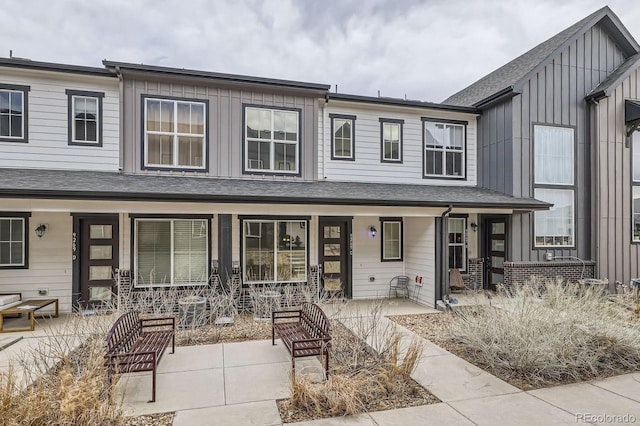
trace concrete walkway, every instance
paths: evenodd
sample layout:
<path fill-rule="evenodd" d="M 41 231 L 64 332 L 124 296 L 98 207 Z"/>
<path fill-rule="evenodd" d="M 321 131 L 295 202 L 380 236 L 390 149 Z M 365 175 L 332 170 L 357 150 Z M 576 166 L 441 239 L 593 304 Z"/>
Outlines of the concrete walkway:
<path fill-rule="evenodd" d="M 493 376 L 426 340 L 420 339 L 424 347 L 423 356 L 413 375 L 414 379 L 443 401 L 437 404 L 299 423 L 298 425 L 418 425 L 425 424 L 474 425 L 607 424 L 640 422 L 640 373 L 624 375 L 601 380 L 524 392 Z M 223 424 L 228 425 L 282 425 L 275 400 L 290 397 L 289 385 L 290 357 L 281 345 L 273 346 L 269 340 L 176 348 L 176 354 L 166 353 L 160 364 L 157 379 L 157 403 L 146 403 L 151 395 L 151 378 L 149 373 L 125 375 L 118 384 L 127 415 L 176 411 L 174 426 Z M 367 319 L 362 316 L 370 302 L 352 302 L 347 306 L 327 306 L 326 310 L 331 311 L 357 333 L 366 328 Z M 384 315 L 431 313 L 436 311 L 402 300 L 384 301 Z M 0 352 L 0 370 L 8 365 L 7 355 L 31 345 L 42 338 L 41 332 L 31 336 L 27 333 L 22 341 Z M 321 373 L 321 368 L 317 360 L 298 360 L 296 364 L 298 373 Z M 405 345 L 416 336 L 408 330 L 400 327 Z M 379 328 L 384 329 L 391 321 L 383 317 Z"/>

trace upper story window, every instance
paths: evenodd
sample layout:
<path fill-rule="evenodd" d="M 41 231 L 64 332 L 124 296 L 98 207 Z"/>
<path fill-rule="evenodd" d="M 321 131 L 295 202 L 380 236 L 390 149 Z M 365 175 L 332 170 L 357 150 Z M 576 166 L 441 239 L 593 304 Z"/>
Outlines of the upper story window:
<path fill-rule="evenodd" d="M 0 216 L 0 268 L 28 268 L 28 231 L 29 213 L 19 213 L 17 214 L 9 214 Z"/>
<path fill-rule="evenodd" d="M 575 242 L 574 163 L 574 129 L 570 127 L 561 127 L 542 125 L 534 125 L 534 198 L 553 204 L 549 211 L 535 212 L 534 230 L 535 240 L 535 247 L 573 247 Z"/>
<path fill-rule="evenodd" d="M 27 118 L 28 106 L 28 96 L 29 86 L 24 86 L 0 84 L 0 141 L 23 142 L 27 143 L 28 122 Z"/>
<path fill-rule="evenodd" d="M 389 162 L 402 163 L 403 160 L 402 153 L 403 126 L 404 120 L 380 118 L 381 146 L 381 162 Z"/>
<path fill-rule="evenodd" d="M 632 156 L 633 160 L 632 169 L 632 242 L 640 242 L 640 132 L 636 131 L 632 135 Z"/>
<path fill-rule="evenodd" d="M 465 171 L 466 137 L 466 123 L 460 122 L 449 122 L 433 121 L 429 119 L 423 119 L 424 143 L 424 177 L 447 178 L 464 179 L 466 175 Z"/>
<path fill-rule="evenodd" d="M 332 160 L 355 160 L 355 155 L 354 151 L 355 149 L 354 137 L 355 133 L 354 124 L 357 117 L 349 115 L 330 114 L 331 123 L 332 145 Z"/>
<path fill-rule="evenodd" d="M 102 146 L 102 101 L 105 93 L 67 90 L 68 100 L 69 132 L 69 145 L 81 145 Z"/>
<path fill-rule="evenodd" d="M 300 175 L 300 109 L 282 109 L 251 106 L 245 106 L 244 111 L 245 126 L 244 157 L 244 172 L 254 173 L 287 174 Z"/>
<path fill-rule="evenodd" d="M 185 170 L 202 170 L 206 168 L 207 138 L 206 129 L 207 131 L 207 101 L 164 99 L 144 97 L 143 101 L 144 115 L 144 167 L 149 168 L 171 168 Z"/>
<path fill-rule="evenodd" d="M 380 218 L 382 226 L 381 227 L 382 231 L 381 236 L 382 252 L 381 261 L 403 261 L 403 226 L 402 218 Z"/>

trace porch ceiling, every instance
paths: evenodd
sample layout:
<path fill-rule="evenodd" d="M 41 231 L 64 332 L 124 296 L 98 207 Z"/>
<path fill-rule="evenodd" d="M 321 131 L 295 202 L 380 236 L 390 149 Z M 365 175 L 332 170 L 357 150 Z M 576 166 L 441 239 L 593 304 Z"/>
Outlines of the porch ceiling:
<path fill-rule="evenodd" d="M 153 175 L 135 175 L 105 172 L 48 170 L 0 169 L 0 197 L 22 198 L 144 201 L 170 201 L 236 203 L 253 203 L 393 206 L 420 207 L 495 208 L 518 210 L 542 210 L 550 208 L 550 204 L 531 198 L 521 198 L 477 187 L 418 185 L 286 180 L 276 179 L 229 179 L 208 177 Z"/>

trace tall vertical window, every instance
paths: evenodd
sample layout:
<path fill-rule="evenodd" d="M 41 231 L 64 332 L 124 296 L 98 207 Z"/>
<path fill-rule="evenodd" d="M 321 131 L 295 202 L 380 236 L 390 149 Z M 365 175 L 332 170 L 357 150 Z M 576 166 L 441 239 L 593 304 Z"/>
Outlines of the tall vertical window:
<path fill-rule="evenodd" d="M 143 218 L 135 220 L 135 245 L 134 249 L 135 257 L 136 287 L 195 285 L 206 285 L 208 281 L 208 275 L 209 219 L 168 219 Z"/>
<path fill-rule="evenodd" d="M 466 271 L 466 240 L 467 236 L 466 229 L 466 218 L 460 218 L 450 217 L 448 220 L 448 227 L 449 267 L 451 269 L 458 269 L 461 271 Z"/>
<path fill-rule="evenodd" d="M 465 167 L 466 129 L 464 124 L 460 123 L 449 123 L 433 121 L 429 119 L 423 119 L 424 133 L 424 177 L 465 178 Z"/>
<path fill-rule="evenodd" d="M 403 126 L 404 120 L 380 118 L 381 146 L 381 162 L 393 162 L 402 163 L 403 159 L 402 152 Z"/>
<path fill-rule="evenodd" d="M 632 204 L 632 240 L 635 242 L 640 242 L 640 132 L 636 131 L 632 134 Z"/>
<path fill-rule="evenodd" d="M 355 146 L 354 139 L 354 125 L 356 117 L 347 115 L 330 114 L 332 139 L 332 160 L 354 160 L 355 156 L 354 151 Z"/>
<path fill-rule="evenodd" d="M 178 100 L 149 98 L 144 97 L 144 120 L 145 146 L 144 166 L 153 168 L 206 169 L 206 121 L 207 101 Z"/>
<path fill-rule="evenodd" d="M 0 268 L 27 268 L 28 222 L 28 214 L 20 214 L 20 216 L 6 216 L 0 217 Z"/>
<path fill-rule="evenodd" d="M 381 261 L 401 261 L 403 258 L 403 233 L 402 218 L 380 218 L 382 226 L 381 241 L 382 246 Z"/>
<path fill-rule="evenodd" d="M 23 86 L 0 84 L 0 141 L 23 142 L 27 142 L 27 94 L 30 89 L 29 86 Z"/>
<path fill-rule="evenodd" d="M 244 110 L 245 126 L 244 169 L 249 172 L 256 172 L 286 174 L 299 174 L 300 170 L 299 160 L 300 152 L 300 110 L 272 109 L 246 106 Z"/>
<path fill-rule="evenodd" d="M 69 133 L 69 145 L 83 145 L 102 146 L 102 104 L 104 93 L 71 90 L 67 90 L 68 99 Z"/>
<path fill-rule="evenodd" d="M 535 125 L 534 130 L 534 198 L 554 204 L 549 211 L 535 212 L 534 228 L 535 232 L 535 247 L 571 247 L 575 245 L 574 166 L 574 129 L 567 127 L 558 127 L 542 125 Z"/>
<path fill-rule="evenodd" d="M 298 282 L 304 282 L 307 278 L 307 220 L 243 220 L 243 263 L 245 282 L 250 283 Z"/>

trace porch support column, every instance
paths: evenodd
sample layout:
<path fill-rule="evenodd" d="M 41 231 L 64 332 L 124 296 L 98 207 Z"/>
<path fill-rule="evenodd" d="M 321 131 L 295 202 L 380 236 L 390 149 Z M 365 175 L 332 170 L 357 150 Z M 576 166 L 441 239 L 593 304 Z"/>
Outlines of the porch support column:
<path fill-rule="evenodd" d="M 448 206 L 450 207 L 442 214 L 440 218 L 436 218 L 436 276 L 435 291 L 436 307 L 438 300 L 442 300 L 443 296 L 450 294 L 449 287 L 449 278 L 448 267 L 449 263 L 448 238 L 448 220 L 449 214 L 452 210 L 452 206 Z"/>
<path fill-rule="evenodd" d="M 218 252 L 219 274 L 222 285 L 226 286 L 229 279 L 231 279 L 232 271 L 232 214 L 218 214 Z"/>

